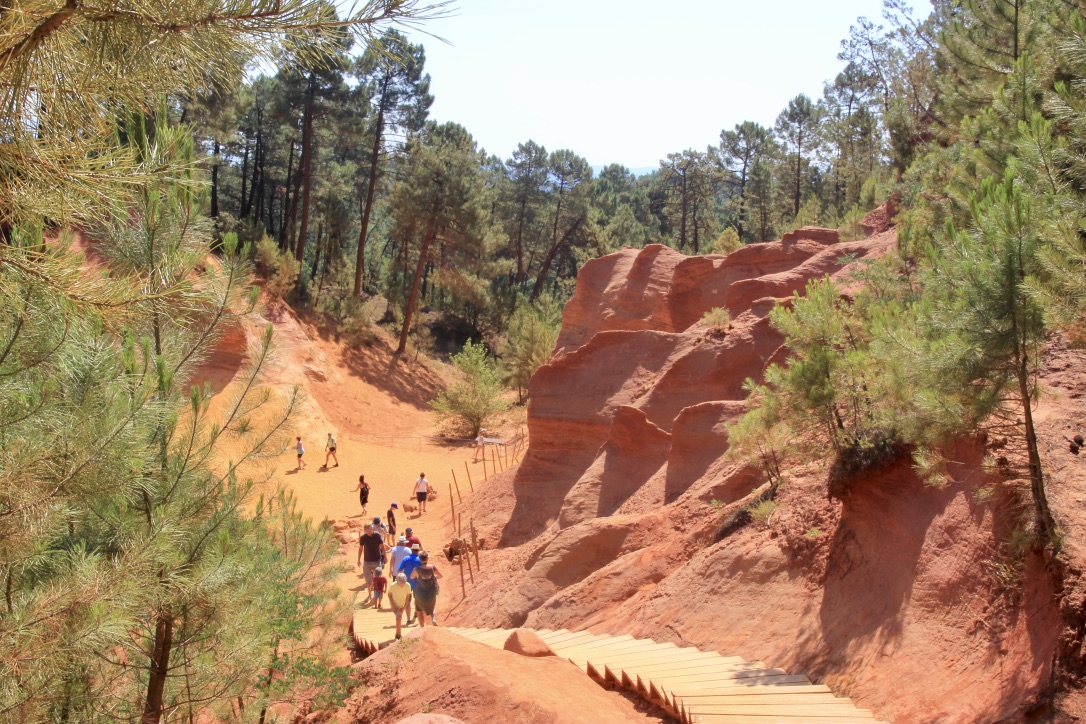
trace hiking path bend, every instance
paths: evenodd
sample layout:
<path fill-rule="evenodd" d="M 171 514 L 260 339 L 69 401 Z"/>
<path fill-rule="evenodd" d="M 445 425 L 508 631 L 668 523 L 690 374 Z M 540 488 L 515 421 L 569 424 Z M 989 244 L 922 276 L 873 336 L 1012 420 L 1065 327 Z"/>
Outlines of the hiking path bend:
<path fill-rule="evenodd" d="M 634 692 L 687 724 L 769 724 L 826 722 L 832 724 L 873 723 L 877 721 L 870 711 L 857 708 L 850 699 L 835 696 L 827 686 L 814 684 L 806 677 L 733 656 L 624 635 L 594 634 L 584 631 L 534 629 L 535 634 L 558 656 L 566 659 L 605 688 L 623 688 Z M 395 619 L 387 608 L 381 611 L 356 606 L 352 624 L 354 641 L 368 655 L 394 643 Z M 445 630 L 501 650 L 513 631 L 506 629 L 441 627 Z M 403 627 L 405 632 L 417 628 L 417 624 Z"/>

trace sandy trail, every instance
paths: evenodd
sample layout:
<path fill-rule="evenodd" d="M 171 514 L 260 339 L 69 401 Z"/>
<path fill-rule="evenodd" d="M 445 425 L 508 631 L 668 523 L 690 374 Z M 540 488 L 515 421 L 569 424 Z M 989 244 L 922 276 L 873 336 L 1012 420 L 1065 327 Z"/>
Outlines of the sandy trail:
<path fill-rule="evenodd" d="M 449 447 L 422 443 L 421 449 L 409 450 L 364 443 L 351 436 L 337 437 L 340 466 L 322 469 L 325 456 L 323 448 L 324 437 L 317 438 L 314 434 L 306 444 L 307 467 L 299 472 L 294 471 L 294 452 L 283 455 L 279 476 L 294 492 L 300 511 L 318 521 L 324 519 L 365 521 L 379 515 L 383 521 L 392 501 L 401 506 L 396 516 L 398 533 L 411 526 L 425 548 L 437 556 L 453 534 L 452 502 L 449 488 L 453 483 L 452 470 L 458 471 L 456 476 L 465 504 L 471 495 L 464 468 L 468 463 L 477 496 L 483 488 L 481 463 L 472 463 L 472 449 L 468 447 Z M 405 503 L 415 504 L 413 493 L 414 482 L 422 471 L 438 491 L 439 499 L 428 503 L 426 513 L 407 513 L 403 508 Z M 455 590 L 456 601 L 460 598 L 457 569 L 438 558 L 436 562 L 447 579 L 442 589 L 446 596 Z M 367 516 L 363 516 L 355 489 L 359 474 L 364 474 L 371 487 Z M 360 571 L 351 570 L 339 579 L 344 590 L 354 592 L 362 589 Z M 343 545 L 344 560 L 353 567 L 357 556 L 355 545 Z M 467 528 L 469 521 L 464 519 L 463 526 Z M 451 495 L 457 497 L 455 485 Z"/>
<path fill-rule="evenodd" d="M 398 502 L 397 532 L 410 526 L 431 554 L 438 554 L 454 535 L 451 494 L 456 495 L 453 470 L 465 504 L 471 495 L 465 463 L 469 466 L 476 496 L 485 485 L 482 463 L 472 463 L 472 446 L 434 444 L 428 436 L 434 435 L 436 421 L 428 403 L 447 382 L 451 372 L 439 363 L 401 362 L 392 368 L 391 344 L 378 329 L 376 344 L 355 349 L 338 342 L 319 326 L 298 317 L 288 308 L 274 305 L 263 313 L 251 316 L 223 339 L 216 351 L 195 375 L 198 381 L 207 381 L 220 392 L 211 406 L 220 413 L 242 383 L 247 345 L 259 338 L 267 323 L 275 327 L 273 362 L 265 369 L 262 383 L 272 389 L 276 399 L 284 400 L 297 385 L 303 400 L 284 433 L 284 441 L 293 446 L 295 436 L 303 436 L 306 467 L 297 472 L 293 447 L 274 460 L 274 479 L 293 491 L 299 512 L 316 521 L 333 520 L 364 523 L 356 488 L 359 475 L 364 474 L 371 488 L 366 518 L 385 517 L 391 503 Z M 438 492 L 438 500 L 429 502 L 427 514 L 405 512 L 404 503 L 414 503 L 413 484 L 422 471 Z M 362 588 L 360 573 L 353 571 L 358 547 L 352 543 L 341 546 L 343 561 L 353 569 L 339 578 L 343 590 L 352 594 Z M 444 602 L 451 605 L 450 594 L 460 601 L 459 570 L 445 562 Z M 326 435 L 331 431 L 337 438 L 339 467 L 324 468 Z M 443 556 L 435 561 L 442 567 Z"/>

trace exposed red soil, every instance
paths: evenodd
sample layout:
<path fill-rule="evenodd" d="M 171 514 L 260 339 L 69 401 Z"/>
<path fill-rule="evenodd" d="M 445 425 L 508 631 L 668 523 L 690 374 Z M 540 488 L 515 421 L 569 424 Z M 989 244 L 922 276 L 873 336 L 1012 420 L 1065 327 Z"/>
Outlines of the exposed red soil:
<path fill-rule="evenodd" d="M 1079 675 L 1065 663 L 1083 655 L 1083 636 L 1065 633 L 1065 622 L 1078 615 L 1086 631 L 1086 567 L 1079 566 L 1086 514 L 1086 454 L 1070 455 L 1067 441 L 1083 423 L 1086 356 L 1053 344 L 1043 382 L 1054 391 L 1037 411 L 1052 476 L 1050 497 L 1066 536 L 1060 566 L 1033 553 L 1016 553 L 1008 543 L 1028 512 L 1021 479 L 985 474 L 981 461 L 1000 441 L 964 441 L 950 452 L 950 482 L 939 489 L 923 484 L 906 460 L 859 480 L 841 503 L 826 499 L 824 460 L 790 472 L 767 525 L 752 524 L 718 541 L 722 519 L 764 484 L 760 471 L 720 460 L 727 445 L 725 425 L 745 409 L 742 381 L 787 355 L 766 317 L 772 306 L 823 274 L 850 284 L 848 264 L 885 255 L 897 242 L 892 228 L 859 242 L 837 243 L 835 233 L 804 229 L 775 244 L 752 245 L 725 257 L 687 257 L 660 246 L 625 250 L 584 265 L 552 359 L 532 380 L 529 412 L 530 450 L 519 468 L 492 479 L 486 500 L 465 506 L 487 540 L 482 578 L 452 615 L 452 622 L 479 626 L 582 627 L 699 645 L 807 674 L 890 720 L 968 722 L 1020 719 L 1043 705 L 1058 654 L 1069 680 Z M 725 331 L 696 325 L 706 310 L 726 307 L 734 320 Z M 1077 706 L 1074 696 L 1065 699 L 1065 713 Z"/>

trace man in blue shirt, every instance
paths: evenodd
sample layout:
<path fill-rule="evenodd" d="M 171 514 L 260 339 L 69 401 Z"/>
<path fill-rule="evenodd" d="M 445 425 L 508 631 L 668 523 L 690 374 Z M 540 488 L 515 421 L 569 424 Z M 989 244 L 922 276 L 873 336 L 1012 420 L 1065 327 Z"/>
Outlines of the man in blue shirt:
<path fill-rule="evenodd" d="M 411 553 L 403 559 L 396 571 L 398 573 L 402 572 L 406 574 L 408 581 L 411 587 L 413 593 L 417 585 L 417 580 L 411 577 L 412 572 L 418 567 L 423 564 L 419 556 L 420 544 L 413 544 L 411 548 Z M 409 598 L 406 604 L 406 612 L 408 616 L 408 623 L 414 622 L 414 617 L 411 611 L 411 598 Z"/>

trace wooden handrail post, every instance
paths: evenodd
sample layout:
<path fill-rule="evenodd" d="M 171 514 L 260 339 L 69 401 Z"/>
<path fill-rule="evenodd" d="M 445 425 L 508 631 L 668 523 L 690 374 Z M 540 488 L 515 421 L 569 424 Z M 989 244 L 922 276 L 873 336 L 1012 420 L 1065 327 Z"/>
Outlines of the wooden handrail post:
<path fill-rule="evenodd" d="M 451 470 L 452 475 L 454 484 L 456 489 L 457 497 L 458 501 L 462 504 L 462 498 L 455 473 L 455 471 Z"/>
<path fill-rule="evenodd" d="M 465 558 L 467 562 L 469 575 L 473 586 L 475 582 L 474 577 L 471 565 L 471 556 L 469 551 Z"/>
<path fill-rule="evenodd" d="M 472 540 L 472 548 L 473 548 L 476 561 L 476 567 L 479 567 L 481 571 L 481 568 L 479 563 L 478 552 L 478 544 L 473 518 L 469 520 L 469 522 Z"/>
<path fill-rule="evenodd" d="M 464 463 L 467 476 L 468 477 L 469 487 L 473 494 L 473 486 L 470 474 L 470 469 L 466 460 L 465 459 Z"/>

